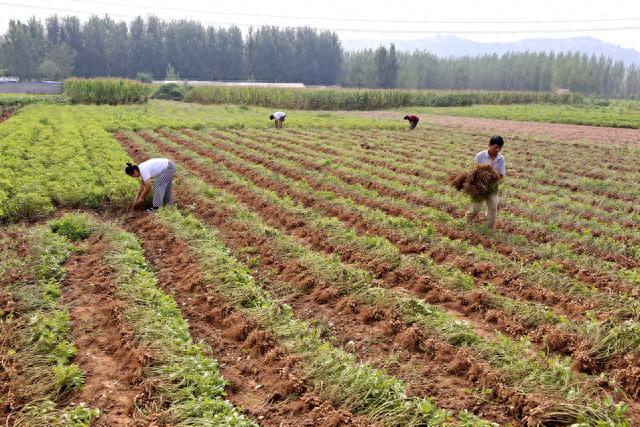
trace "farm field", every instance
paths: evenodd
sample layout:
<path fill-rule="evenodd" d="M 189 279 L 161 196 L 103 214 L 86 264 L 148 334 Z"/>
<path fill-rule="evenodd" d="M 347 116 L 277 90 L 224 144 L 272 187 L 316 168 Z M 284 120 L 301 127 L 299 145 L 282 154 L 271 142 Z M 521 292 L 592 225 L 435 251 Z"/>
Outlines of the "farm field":
<path fill-rule="evenodd" d="M 252 425 L 535 426 L 539 425 L 628 426 L 640 424 L 640 215 L 637 164 L 640 148 L 631 142 L 603 143 L 604 133 L 591 140 L 577 126 L 563 137 L 542 126 L 541 133 L 520 134 L 514 127 L 506 135 L 507 177 L 500 188 L 501 202 L 497 230 L 462 220 L 470 201 L 446 183 L 450 172 L 468 169 L 493 132 L 490 122 L 440 124 L 426 115 L 416 131 L 408 132 L 397 113 L 288 111 L 284 130 L 270 127 L 267 108 L 248 106 L 212 106 L 154 101 L 148 104 L 124 106 L 27 105 L 0 125 L 0 216 L 4 222 L 0 235 L 0 355 L 0 421 L 8 425 Z M 162 156 L 177 163 L 176 206 L 148 214 L 127 210 L 138 183 L 123 173 L 124 162 Z"/>

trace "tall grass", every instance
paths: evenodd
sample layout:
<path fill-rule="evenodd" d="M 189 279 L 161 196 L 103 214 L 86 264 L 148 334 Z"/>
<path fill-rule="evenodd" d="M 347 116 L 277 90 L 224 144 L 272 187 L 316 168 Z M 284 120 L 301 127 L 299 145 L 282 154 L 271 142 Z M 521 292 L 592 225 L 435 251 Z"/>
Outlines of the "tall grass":
<path fill-rule="evenodd" d="M 406 90 L 364 89 L 299 89 L 223 87 L 207 86 L 194 88 L 186 94 L 185 100 L 189 102 L 208 104 L 244 104 L 275 108 L 285 108 L 303 110 L 375 110 L 414 106 L 431 106 L 435 107 L 472 105 L 477 104 L 521 104 L 536 103 L 569 104 L 584 102 L 583 96 L 576 94 L 556 94 L 548 92 L 462 91 Z"/>
<path fill-rule="evenodd" d="M 95 104 L 108 104 L 115 105 L 120 104 L 143 103 L 147 101 L 153 89 L 151 86 L 134 80 L 110 78 L 84 79 L 73 78 L 65 80 L 64 85 L 64 93 L 72 103 Z"/>

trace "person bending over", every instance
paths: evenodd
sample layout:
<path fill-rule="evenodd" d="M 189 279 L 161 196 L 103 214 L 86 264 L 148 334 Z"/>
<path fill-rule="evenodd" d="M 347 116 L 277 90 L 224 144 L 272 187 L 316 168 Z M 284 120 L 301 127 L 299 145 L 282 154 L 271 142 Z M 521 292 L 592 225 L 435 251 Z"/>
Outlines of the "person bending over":
<path fill-rule="evenodd" d="M 284 112 L 278 111 L 271 115 L 270 116 L 270 120 L 273 120 L 276 128 L 280 128 L 284 126 L 283 125 L 286 115 Z"/>
<path fill-rule="evenodd" d="M 141 183 L 134 202 L 134 208 L 138 208 L 143 205 L 147 195 L 153 190 L 153 201 L 152 210 L 160 208 L 163 204 L 168 205 L 173 205 L 173 200 L 172 189 L 173 181 L 176 171 L 176 166 L 174 162 L 165 158 L 153 158 L 137 165 L 128 163 L 125 169 L 125 173 L 130 176 L 136 178 L 140 178 Z"/>
<path fill-rule="evenodd" d="M 404 118 L 404 120 L 408 120 L 410 124 L 410 128 L 408 128 L 412 130 L 415 129 L 419 121 L 419 119 L 417 116 L 413 115 L 405 115 Z"/>

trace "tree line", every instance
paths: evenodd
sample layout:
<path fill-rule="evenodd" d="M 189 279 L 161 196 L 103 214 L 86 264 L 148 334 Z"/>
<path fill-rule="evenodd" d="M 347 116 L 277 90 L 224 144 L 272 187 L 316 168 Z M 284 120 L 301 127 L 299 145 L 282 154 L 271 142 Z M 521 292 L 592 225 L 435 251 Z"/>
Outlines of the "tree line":
<path fill-rule="evenodd" d="M 575 92 L 606 97 L 640 97 L 640 68 L 635 64 L 625 67 L 624 63 L 604 56 L 589 55 L 577 52 L 545 53 L 526 52 L 486 55 L 473 57 L 441 58 L 424 51 L 398 53 L 398 75 L 395 87 L 408 88 L 547 91 L 565 89 Z M 344 67 L 345 82 L 350 85 L 365 87 L 375 83 L 375 78 L 369 78 L 367 73 L 362 71 L 362 63 L 372 63 L 371 70 L 375 70 L 377 51 L 361 51 L 346 56 Z"/>
<path fill-rule="evenodd" d="M 46 78 L 61 79 L 69 76 L 84 77 L 108 76 L 135 77 L 142 73 L 158 78 L 180 78 L 210 80 L 223 80 L 298 81 L 307 84 L 337 84 L 342 64 L 343 52 L 340 41 L 335 33 L 324 31 L 320 32 L 307 27 L 282 29 L 266 26 L 251 30 L 244 36 L 238 27 L 214 28 L 191 20 L 165 21 L 153 16 L 144 19 L 139 17 L 128 23 L 110 18 L 94 16 L 82 24 L 76 16 L 59 17 L 54 15 L 43 21 L 32 18 L 26 22 L 11 20 L 6 32 L 0 41 L 0 66 L 7 74 L 16 75 L 23 79 Z"/>
<path fill-rule="evenodd" d="M 61 79 L 70 76 L 86 77 L 105 76 L 135 77 L 145 76 L 213 80 L 252 80 L 278 82 L 301 82 L 311 85 L 340 85 L 349 87 L 507 90 L 545 91 L 563 89 L 586 94 L 609 97 L 640 98 L 640 66 L 633 64 L 628 66 L 609 57 L 590 55 L 578 52 L 546 53 L 530 52 L 442 58 L 425 51 L 397 52 L 394 45 L 352 52 L 344 50 L 337 35 L 333 32 L 316 30 L 308 27 L 292 28 L 263 27 L 251 28 L 244 35 L 238 27 L 216 28 L 189 20 L 165 21 L 153 16 L 144 19 L 139 17 L 129 23 L 95 16 L 83 23 L 75 16 L 58 17 L 54 15 L 43 22 L 34 18 L 24 22 L 13 20 L 0 40 L 0 71 L 26 79 L 40 78 Z"/>

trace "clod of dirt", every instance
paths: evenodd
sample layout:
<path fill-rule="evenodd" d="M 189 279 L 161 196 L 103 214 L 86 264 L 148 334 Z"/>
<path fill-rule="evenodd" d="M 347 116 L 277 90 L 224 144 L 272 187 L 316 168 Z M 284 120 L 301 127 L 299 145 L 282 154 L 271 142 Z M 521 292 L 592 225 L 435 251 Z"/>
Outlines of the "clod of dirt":
<path fill-rule="evenodd" d="M 550 351 L 565 354 L 571 354 L 575 348 L 577 343 L 577 337 L 564 331 L 558 330 L 557 327 L 549 330 L 544 339 L 544 343 Z"/>
<path fill-rule="evenodd" d="M 246 340 L 249 335 L 252 331 L 256 329 L 256 323 L 254 322 L 248 321 L 240 315 L 236 313 L 231 314 L 224 322 L 228 328 L 225 333 L 225 337 L 233 339 L 237 341 L 242 341 Z"/>
<path fill-rule="evenodd" d="M 359 313 L 360 310 L 358 304 L 352 297 L 347 296 L 343 298 L 337 303 L 336 307 L 339 312 L 343 311 L 348 310 L 354 313 Z"/>
<path fill-rule="evenodd" d="M 620 384 L 629 395 L 635 399 L 640 398 L 640 354 L 627 354 L 619 363 L 620 368 L 613 370 L 613 377 L 618 384 Z"/>
<path fill-rule="evenodd" d="M 371 324 L 379 321 L 384 318 L 384 313 L 380 309 L 373 307 L 365 307 L 360 311 L 360 315 L 359 317 L 362 322 L 366 324 Z"/>
<path fill-rule="evenodd" d="M 332 301 L 336 298 L 338 294 L 338 290 L 332 287 L 328 287 L 326 288 L 319 288 L 314 291 L 312 295 L 314 301 L 320 304 L 326 304 L 331 301 Z"/>
<path fill-rule="evenodd" d="M 244 342 L 245 347 L 250 348 L 253 350 L 254 355 L 264 355 L 275 346 L 275 339 L 268 333 L 264 331 L 258 330 L 253 330 L 247 337 Z"/>
<path fill-rule="evenodd" d="M 419 352 L 423 351 L 422 345 L 425 340 L 426 336 L 423 330 L 416 326 L 412 326 L 407 329 L 397 337 L 396 341 L 401 347 L 406 349 L 410 351 Z"/>

